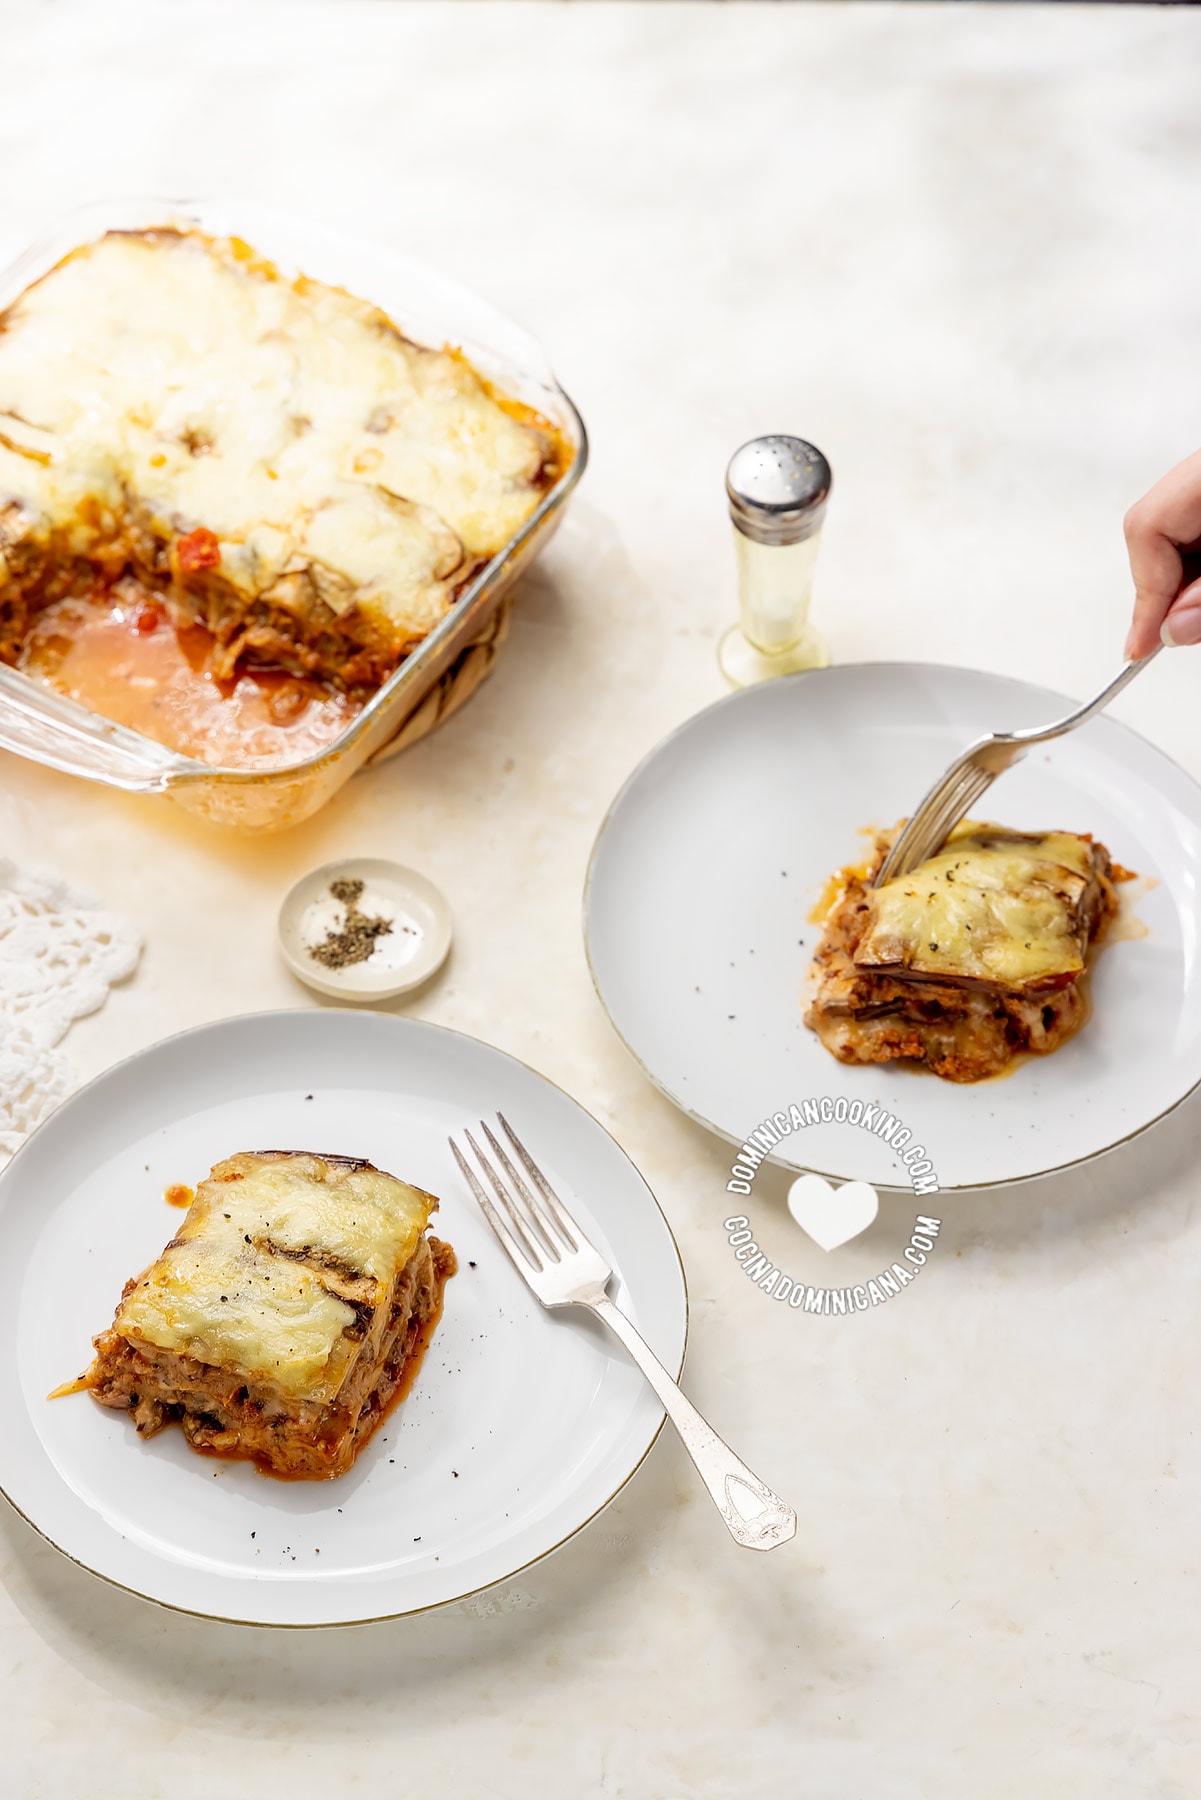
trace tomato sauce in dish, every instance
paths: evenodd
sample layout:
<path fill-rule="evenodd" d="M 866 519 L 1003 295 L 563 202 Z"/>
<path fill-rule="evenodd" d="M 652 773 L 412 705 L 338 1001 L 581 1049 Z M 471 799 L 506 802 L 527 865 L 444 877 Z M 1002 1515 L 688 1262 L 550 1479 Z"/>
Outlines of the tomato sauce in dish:
<path fill-rule="evenodd" d="M 25 674 L 111 720 L 210 765 L 248 769 L 278 768 L 325 749 L 354 719 L 362 703 L 318 680 L 273 670 L 256 670 L 219 683 L 204 667 L 211 640 L 202 626 L 175 628 L 158 597 L 128 576 L 103 593 L 57 601 L 36 617 L 18 664 Z"/>

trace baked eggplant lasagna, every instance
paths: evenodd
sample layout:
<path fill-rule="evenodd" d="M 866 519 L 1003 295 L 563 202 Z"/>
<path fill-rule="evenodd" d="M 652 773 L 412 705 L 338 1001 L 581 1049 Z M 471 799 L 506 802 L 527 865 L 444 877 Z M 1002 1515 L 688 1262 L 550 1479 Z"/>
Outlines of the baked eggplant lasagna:
<path fill-rule="evenodd" d="M 292 1152 L 238 1153 L 217 1164 L 199 1188 L 178 1234 L 152 1265 L 127 1283 L 111 1327 L 95 1339 L 96 1360 L 81 1382 L 102 1405 L 129 1411 L 139 1432 L 148 1438 L 173 1421 L 196 1450 L 254 1461 L 271 1473 L 288 1478 L 320 1479 L 344 1474 L 404 1385 L 439 1315 L 443 1285 L 456 1266 L 451 1248 L 425 1233 L 436 1199 L 361 1160 Z"/>
<path fill-rule="evenodd" d="M 1126 873 L 1114 870 L 1105 849 L 1089 837 L 1062 832 L 1026 833 L 965 821 L 956 828 L 939 854 L 906 875 L 875 888 L 871 884 L 900 828 L 880 835 L 868 865 L 843 872 L 815 960 L 817 986 L 804 1020 L 831 1052 L 845 1063 L 880 1063 L 902 1058 L 921 1062 L 946 1079 L 968 1083 L 998 1073 L 1019 1052 L 1051 1053 L 1085 1021 L 1086 1005 L 1081 983 L 1091 950 L 1118 909 L 1113 883 Z"/>
<path fill-rule="evenodd" d="M 71 631 L 71 606 L 133 578 L 165 607 L 175 627 L 201 631 L 207 670 L 222 681 L 253 667 L 287 671 L 350 691 L 376 688 L 442 618 L 473 573 L 509 543 L 571 458 L 550 423 L 493 390 L 458 352 L 413 344 L 379 309 L 317 281 L 286 277 L 239 241 L 164 229 L 109 235 L 72 253 L 0 314 L 0 659 L 19 666 L 38 617 L 57 606 L 59 630 Z"/>

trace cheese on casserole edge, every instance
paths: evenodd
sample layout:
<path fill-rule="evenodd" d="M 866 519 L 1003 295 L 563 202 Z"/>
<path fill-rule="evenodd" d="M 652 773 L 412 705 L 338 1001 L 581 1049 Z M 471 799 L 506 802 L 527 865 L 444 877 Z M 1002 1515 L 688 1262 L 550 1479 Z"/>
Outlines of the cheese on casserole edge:
<path fill-rule="evenodd" d="M 958 826 L 941 852 L 906 875 L 867 893 L 873 921 L 855 953 L 855 964 L 866 968 L 903 966 L 915 973 L 963 977 L 1018 988 L 1055 975 L 1075 975 L 1083 969 L 1087 947 L 1079 921 L 1079 904 L 1092 876 L 1089 841 L 1065 832 L 1027 836 L 967 821 Z"/>
<path fill-rule="evenodd" d="M 455 568 L 498 552 L 534 509 L 546 438 L 501 410 L 460 356 L 409 344 L 375 308 L 318 282 L 285 280 L 228 244 L 193 234 L 110 235 L 75 252 L 15 301 L 0 324 L 0 514 L 15 506 L 26 530 L 70 528 L 77 552 L 86 555 L 121 518 L 129 496 L 166 537 L 204 525 L 220 540 L 222 576 L 243 596 L 287 600 L 288 577 L 310 570 L 320 595 L 338 613 L 354 602 L 390 638 L 421 636 L 447 611 Z"/>
<path fill-rule="evenodd" d="M 177 1238 L 142 1276 L 117 1313 L 113 1326 L 119 1335 L 183 1354 L 272 1386 L 289 1398 L 329 1401 L 336 1395 L 357 1346 L 343 1334 L 357 1317 L 355 1308 L 329 1289 L 339 1286 L 376 1304 L 414 1252 L 436 1203 L 429 1195 L 371 1167 L 294 1153 L 275 1157 L 247 1153 L 226 1159 L 201 1185 Z M 342 1266 L 331 1274 L 320 1267 L 322 1257 Z"/>

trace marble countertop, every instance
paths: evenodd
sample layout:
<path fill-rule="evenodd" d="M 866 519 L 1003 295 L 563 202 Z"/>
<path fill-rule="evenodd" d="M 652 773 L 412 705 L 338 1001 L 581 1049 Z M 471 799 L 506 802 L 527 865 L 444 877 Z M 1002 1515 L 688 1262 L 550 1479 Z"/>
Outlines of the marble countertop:
<path fill-rule="evenodd" d="M 541 1069 L 602 1118 L 649 1178 L 680 1237 L 694 1306 L 686 1386 L 744 1457 L 798 1504 L 797 1543 L 764 1559 L 733 1550 L 670 1432 L 612 1508 L 555 1557 L 481 1597 L 424 1618 L 330 1634 L 262 1634 L 159 1612 L 77 1570 L 0 1507 L 0 1660 L 6 1789 L 26 1800 L 119 1792 L 124 1799 L 410 1791 L 521 1800 L 533 1794 L 829 1800 L 1113 1800 L 1201 1791 L 1196 1670 L 1200 1224 L 1196 1103 L 1102 1163 L 1038 1184 L 955 1199 L 936 1263 L 898 1304 L 847 1322 L 770 1309 L 734 1269 L 720 1228 L 727 1151 L 653 1092 L 615 1039 L 589 984 L 578 923 L 585 861 L 608 799 L 652 743 L 722 691 L 714 647 L 736 604 L 721 475 L 732 448 L 761 430 L 796 430 L 822 445 L 836 472 L 813 613 L 839 660 L 925 658 L 1027 675 L 1084 696 L 1117 667 L 1130 596 L 1119 525 L 1124 507 L 1201 437 L 1201 238 L 1189 228 L 1201 179 L 1197 12 L 1136 6 L 245 3 L 58 0 L 6 9 L 0 256 L 72 204 L 129 191 L 250 196 L 374 234 L 478 286 L 537 332 L 590 425 L 594 459 L 565 529 L 523 586 L 510 645 L 485 689 L 437 736 L 353 784 L 308 825 L 260 842 L 215 833 L 164 802 L 107 793 L 8 758 L 0 762 L 0 847 L 94 885 L 146 935 L 141 971 L 66 1043 L 82 1077 L 179 1028 L 237 1011 L 317 1004 L 275 959 L 273 921 L 283 890 L 305 869 L 353 852 L 392 856 L 425 870 L 451 898 L 459 932 L 450 964 L 405 1010 L 489 1039 Z M 1201 778 L 1201 656 L 1167 656 L 1115 709 Z M 885 1200 L 875 1232 L 895 1231 L 904 1202 Z"/>

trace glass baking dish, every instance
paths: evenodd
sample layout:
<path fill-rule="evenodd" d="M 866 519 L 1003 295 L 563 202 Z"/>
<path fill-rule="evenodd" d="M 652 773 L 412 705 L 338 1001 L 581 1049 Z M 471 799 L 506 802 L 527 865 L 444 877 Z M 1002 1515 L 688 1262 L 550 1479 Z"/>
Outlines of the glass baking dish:
<path fill-rule="evenodd" d="M 299 761 L 262 771 L 215 767 L 173 751 L 44 687 L 0 663 L 0 747 L 64 772 L 132 792 L 163 792 L 211 822 L 261 832 L 295 824 L 315 812 L 363 765 L 421 734 L 416 716 L 472 646 L 495 636 L 500 599 L 553 533 L 587 460 L 587 439 L 580 413 L 555 379 L 536 341 L 486 301 L 402 255 L 267 208 L 238 205 L 235 217 L 215 202 L 139 198 L 77 210 L 0 273 L 0 312 L 76 247 L 112 231 L 170 226 L 243 239 L 288 275 L 303 273 L 376 304 L 413 340 L 432 347 L 456 346 L 499 391 L 531 406 L 555 424 L 572 454 L 571 463 L 525 524 L 467 586 L 446 615 L 327 747 Z"/>

